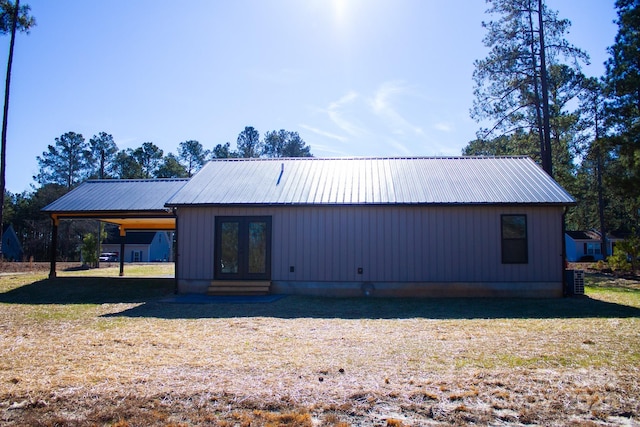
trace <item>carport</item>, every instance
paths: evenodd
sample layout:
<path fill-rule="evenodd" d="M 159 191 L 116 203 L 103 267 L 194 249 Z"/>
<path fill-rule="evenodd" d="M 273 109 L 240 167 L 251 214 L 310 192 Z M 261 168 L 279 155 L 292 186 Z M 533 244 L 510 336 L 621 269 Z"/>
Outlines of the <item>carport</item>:
<path fill-rule="evenodd" d="M 91 219 L 118 225 L 120 240 L 120 276 L 124 276 L 124 249 L 126 233 L 130 231 L 176 231 L 176 217 L 173 209 L 165 207 L 165 202 L 187 183 L 189 179 L 164 179 L 114 180 L 90 180 L 83 183 L 73 190 L 45 207 L 42 210 L 50 215 L 52 222 L 52 241 L 50 259 L 50 278 L 56 278 L 56 268 L 58 227 L 61 220 Z M 177 266 L 177 253 L 174 259 Z"/>

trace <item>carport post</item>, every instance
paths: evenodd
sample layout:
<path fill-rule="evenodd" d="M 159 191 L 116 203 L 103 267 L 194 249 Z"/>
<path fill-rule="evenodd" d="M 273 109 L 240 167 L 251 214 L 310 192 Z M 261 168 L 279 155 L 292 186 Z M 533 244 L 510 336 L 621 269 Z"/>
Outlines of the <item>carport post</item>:
<path fill-rule="evenodd" d="M 124 256 L 125 244 L 126 234 L 126 230 L 122 224 L 119 228 L 120 234 L 120 252 L 119 259 L 120 263 L 119 270 L 119 276 L 124 276 Z"/>
<path fill-rule="evenodd" d="M 57 277 L 56 270 L 57 245 L 58 235 L 58 229 L 59 219 L 55 216 L 52 215 L 51 220 L 52 218 L 52 234 L 50 254 L 50 269 L 49 278 L 52 279 Z"/>

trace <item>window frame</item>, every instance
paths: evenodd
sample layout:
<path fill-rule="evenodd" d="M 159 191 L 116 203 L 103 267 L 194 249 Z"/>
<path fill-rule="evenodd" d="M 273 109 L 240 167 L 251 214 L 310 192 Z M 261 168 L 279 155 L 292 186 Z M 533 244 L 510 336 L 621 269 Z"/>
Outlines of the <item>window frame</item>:
<path fill-rule="evenodd" d="M 528 245 L 529 247 L 528 236 L 528 219 L 526 214 L 502 214 L 500 217 L 501 239 L 501 246 L 502 256 L 501 258 L 502 264 L 528 264 L 529 260 Z M 505 237 L 505 219 L 510 218 L 515 218 L 517 217 L 523 219 L 524 225 L 524 237 Z M 516 257 L 513 253 L 513 248 L 519 249 L 519 253 Z"/>
<path fill-rule="evenodd" d="M 214 264 L 214 276 L 215 280 L 271 280 L 271 262 L 272 220 L 272 216 L 215 216 Z M 265 223 L 265 232 L 266 236 L 265 249 L 265 272 L 250 272 L 248 255 L 249 249 L 249 229 L 250 223 L 259 222 Z M 234 273 L 232 272 L 223 272 L 221 266 L 222 249 L 223 241 L 222 225 L 225 223 L 238 223 L 238 271 Z"/>
<path fill-rule="evenodd" d="M 601 246 L 600 242 L 585 242 L 584 248 L 585 250 L 584 251 L 585 255 L 593 255 L 591 256 L 601 255 Z"/>

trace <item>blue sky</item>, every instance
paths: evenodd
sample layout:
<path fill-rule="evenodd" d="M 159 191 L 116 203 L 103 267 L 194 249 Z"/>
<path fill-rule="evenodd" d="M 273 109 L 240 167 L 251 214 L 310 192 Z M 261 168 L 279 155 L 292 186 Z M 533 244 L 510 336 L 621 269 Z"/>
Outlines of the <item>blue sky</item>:
<path fill-rule="evenodd" d="M 175 153 L 180 142 L 195 138 L 207 148 L 229 141 L 234 148 L 237 135 L 246 126 L 254 126 L 262 135 L 268 131 L 282 129 L 299 132 L 316 157 L 428 155 L 458 155 L 480 126 L 468 117 L 473 98 L 473 61 L 485 57 L 481 20 L 489 20 L 483 0 L 106 0 L 22 0 L 31 6 L 37 25 L 28 35 L 18 35 L 13 68 L 7 154 L 7 189 L 12 192 L 31 191 L 32 176 L 38 173 L 37 157 L 65 131 L 81 132 L 87 140 L 102 131 L 112 134 L 119 148 L 135 148 L 150 140 L 165 151 Z M 614 0 L 547 0 L 548 6 L 573 22 L 567 39 L 590 54 L 592 64 L 583 68 L 587 75 L 600 76 L 616 33 Z M 0 63 L 6 63 L 9 36 L 2 38 Z"/>

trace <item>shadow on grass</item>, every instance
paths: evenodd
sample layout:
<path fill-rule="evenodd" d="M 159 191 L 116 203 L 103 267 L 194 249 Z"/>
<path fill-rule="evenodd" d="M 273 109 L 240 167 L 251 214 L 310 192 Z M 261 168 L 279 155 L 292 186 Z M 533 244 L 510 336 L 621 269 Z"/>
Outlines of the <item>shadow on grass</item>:
<path fill-rule="evenodd" d="M 617 304 L 587 297 L 549 299 L 463 298 L 441 299 L 397 298 L 331 298 L 296 296 L 288 296 L 274 301 L 262 303 L 240 303 L 180 304 L 163 302 L 163 297 L 171 296 L 174 289 L 174 279 L 144 278 L 65 278 L 42 280 L 25 285 L 0 294 L 0 303 L 19 304 L 91 304 L 114 303 L 143 303 L 136 307 L 109 315 L 109 317 L 149 317 L 171 319 L 221 318 L 238 317 L 266 317 L 292 319 L 297 318 L 385 319 L 408 318 L 449 319 L 534 318 L 640 318 L 640 308 Z"/>
<path fill-rule="evenodd" d="M 175 283 L 173 279 L 153 278 L 141 278 L 111 277 L 107 278 L 89 277 L 65 277 L 63 278 L 40 280 L 11 290 L 0 294 L 0 303 L 21 304 L 92 304 L 146 302 L 164 296 L 173 292 Z"/>
<path fill-rule="evenodd" d="M 109 315 L 111 317 L 150 317 L 170 319 L 223 318 L 236 317 L 265 317 L 289 319 L 301 318 L 344 319 L 405 319 L 412 318 L 445 319 L 538 318 L 629 318 L 640 317 L 640 309 L 633 307 L 606 302 L 586 297 L 555 299 L 485 299 L 457 298 L 453 299 L 333 298 L 289 296 L 273 302 L 260 304 L 231 304 L 227 303 L 201 304 L 169 304 L 158 301 L 152 301 L 131 309 Z"/>

